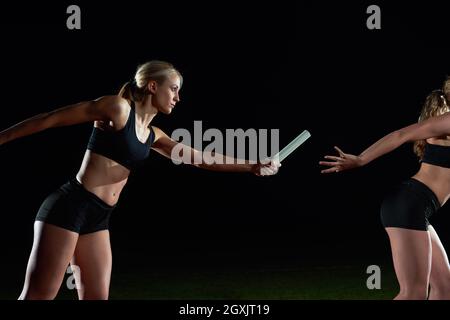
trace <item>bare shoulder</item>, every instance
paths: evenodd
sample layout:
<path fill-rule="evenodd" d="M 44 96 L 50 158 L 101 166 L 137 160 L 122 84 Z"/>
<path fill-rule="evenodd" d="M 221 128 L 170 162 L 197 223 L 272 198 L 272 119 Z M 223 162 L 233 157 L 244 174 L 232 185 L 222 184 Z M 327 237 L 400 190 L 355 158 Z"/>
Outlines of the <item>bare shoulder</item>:
<path fill-rule="evenodd" d="M 154 142 L 156 142 L 160 139 L 162 138 L 166 138 L 170 139 L 170 138 L 164 131 L 159 128 L 155 126 L 151 126 L 153 130 L 155 137 Z"/>
<path fill-rule="evenodd" d="M 103 96 L 95 100 L 96 103 L 98 108 L 104 109 L 110 116 L 114 118 L 118 116 L 122 116 L 128 114 L 129 110 L 129 102 L 125 99 L 117 95 L 109 95 L 107 96 Z"/>
<path fill-rule="evenodd" d="M 155 141 L 164 136 L 168 136 L 164 133 L 164 131 L 159 128 L 155 126 L 151 126 L 155 135 Z"/>
<path fill-rule="evenodd" d="M 103 121 L 108 120 L 108 122 L 104 122 L 109 126 L 113 126 L 117 130 L 118 130 L 124 127 L 127 121 L 130 112 L 130 108 L 129 104 L 127 100 L 119 96 L 115 95 L 110 95 L 106 96 L 103 96 L 93 100 L 93 108 L 95 112 L 102 115 Z"/>

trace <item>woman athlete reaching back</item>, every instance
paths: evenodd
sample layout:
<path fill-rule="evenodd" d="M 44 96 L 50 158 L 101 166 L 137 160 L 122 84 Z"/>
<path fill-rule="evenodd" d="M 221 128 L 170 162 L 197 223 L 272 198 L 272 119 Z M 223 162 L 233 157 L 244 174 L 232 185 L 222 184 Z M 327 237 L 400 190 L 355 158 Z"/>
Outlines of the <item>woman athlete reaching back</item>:
<path fill-rule="evenodd" d="M 324 156 L 329 161 L 321 161 L 320 164 L 331 167 L 322 171 L 322 173 L 338 172 L 362 166 L 408 142 L 415 142 L 414 150 L 421 160 L 420 169 L 414 176 L 402 183 L 389 193 L 382 203 L 381 210 L 381 220 L 389 237 L 395 270 L 400 287 L 400 291 L 395 299 L 450 299 L 450 268 L 446 252 L 434 228 L 430 225 L 428 219 L 450 198 L 450 78 L 444 82 L 442 89 L 433 91 L 426 99 L 418 123 L 395 131 L 387 135 L 372 145 L 358 156 L 347 154 L 335 147 L 340 156 Z"/>

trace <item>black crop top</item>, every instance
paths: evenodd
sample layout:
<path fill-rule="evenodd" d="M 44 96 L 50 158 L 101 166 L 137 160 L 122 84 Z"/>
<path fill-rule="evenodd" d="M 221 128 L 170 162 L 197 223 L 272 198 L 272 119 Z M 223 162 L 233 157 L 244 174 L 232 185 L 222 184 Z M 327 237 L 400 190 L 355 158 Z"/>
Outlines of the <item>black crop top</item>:
<path fill-rule="evenodd" d="M 445 146 L 433 144 L 426 143 L 422 160 L 422 162 L 446 168 L 450 168 L 450 146 Z"/>
<path fill-rule="evenodd" d="M 135 109 L 134 102 L 131 102 L 131 108 L 125 127 L 117 131 L 106 129 L 108 130 L 94 127 L 88 143 L 87 149 L 113 160 L 131 170 L 149 156 L 150 148 L 153 143 L 155 135 L 150 125 L 150 134 L 145 143 L 142 143 L 138 138 L 136 134 L 135 123 Z"/>

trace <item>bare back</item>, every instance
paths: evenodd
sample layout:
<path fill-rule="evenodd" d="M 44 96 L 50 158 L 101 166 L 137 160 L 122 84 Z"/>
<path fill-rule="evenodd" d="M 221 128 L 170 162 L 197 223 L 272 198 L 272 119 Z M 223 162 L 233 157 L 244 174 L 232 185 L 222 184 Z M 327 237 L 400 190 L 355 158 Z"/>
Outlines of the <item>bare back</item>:
<path fill-rule="evenodd" d="M 425 163 L 422 163 L 419 171 L 412 177 L 426 184 L 436 195 L 440 202 L 441 206 L 450 198 L 450 168 L 446 168 L 438 166 Z M 439 138 L 433 138 L 427 139 L 427 143 L 434 144 L 450 147 L 450 137 L 443 137 Z"/>

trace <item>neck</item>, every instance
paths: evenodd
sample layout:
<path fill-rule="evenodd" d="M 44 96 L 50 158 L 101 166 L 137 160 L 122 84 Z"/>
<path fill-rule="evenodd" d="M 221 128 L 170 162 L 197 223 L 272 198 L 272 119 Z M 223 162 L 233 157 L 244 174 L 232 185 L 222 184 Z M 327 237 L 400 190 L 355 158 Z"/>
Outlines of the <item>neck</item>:
<path fill-rule="evenodd" d="M 147 127 L 149 126 L 152 120 L 156 115 L 158 112 L 157 108 L 153 106 L 152 102 L 151 101 L 151 96 L 147 96 L 143 101 L 137 102 L 135 104 L 136 120 L 140 126 Z"/>

